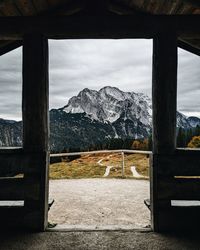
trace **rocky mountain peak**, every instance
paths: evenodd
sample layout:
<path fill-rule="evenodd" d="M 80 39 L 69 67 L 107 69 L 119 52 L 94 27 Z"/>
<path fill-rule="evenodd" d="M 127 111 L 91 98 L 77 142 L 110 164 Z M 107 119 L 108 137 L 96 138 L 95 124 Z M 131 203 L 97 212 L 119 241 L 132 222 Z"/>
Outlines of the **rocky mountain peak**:
<path fill-rule="evenodd" d="M 151 108 L 150 99 L 143 94 L 138 94 L 134 92 L 125 92 L 115 87 L 106 86 L 97 91 L 86 88 L 80 92 L 77 96 L 71 98 L 66 106 L 61 109 L 67 113 L 84 113 L 92 119 L 100 121 L 105 123 L 107 122 L 111 123 L 115 122 L 120 118 L 125 120 L 127 119 L 131 120 L 140 119 L 143 124 L 150 125 L 151 123 Z"/>

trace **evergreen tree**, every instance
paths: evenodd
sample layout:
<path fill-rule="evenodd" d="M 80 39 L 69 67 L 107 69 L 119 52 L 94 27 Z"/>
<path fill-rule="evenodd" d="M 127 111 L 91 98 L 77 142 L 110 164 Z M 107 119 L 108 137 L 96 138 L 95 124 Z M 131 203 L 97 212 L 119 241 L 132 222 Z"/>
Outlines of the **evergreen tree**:
<path fill-rule="evenodd" d="M 186 145 L 186 136 L 185 131 L 181 126 L 178 130 L 177 139 L 177 147 L 185 147 Z"/>
<path fill-rule="evenodd" d="M 152 134 L 150 134 L 148 138 L 148 150 L 151 151 L 152 151 Z"/>
<path fill-rule="evenodd" d="M 194 136 L 200 136 L 200 126 L 198 124 L 195 129 Z"/>
<path fill-rule="evenodd" d="M 186 133 L 186 145 L 189 143 L 194 135 L 194 131 L 192 129 L 188 129 Z"/>

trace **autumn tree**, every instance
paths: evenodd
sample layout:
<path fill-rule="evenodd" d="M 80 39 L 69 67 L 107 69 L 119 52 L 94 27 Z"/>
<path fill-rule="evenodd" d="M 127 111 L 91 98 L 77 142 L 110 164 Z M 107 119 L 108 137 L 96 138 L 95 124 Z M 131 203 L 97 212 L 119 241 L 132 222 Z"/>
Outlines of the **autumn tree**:
<path fill-rule="evenodd" d="M 141 140 L 134 140 L 132 144 L 132 147 L 130 148 L 137 150 L 148 150 L 149 146 L 148 145 L 148 139 L 145 139 Z"/>
<path fill-rule="evenodd" d="M 194 136 L 188 144 L 188 147 L 191 148 L 200 148 L 200 136 Z"/>
<path fill-rule="evenodd" d="M 139 150 L 140 148 L 140 141 L 138 140 L 134 140 L 132 144 L 132 149 Z"/>

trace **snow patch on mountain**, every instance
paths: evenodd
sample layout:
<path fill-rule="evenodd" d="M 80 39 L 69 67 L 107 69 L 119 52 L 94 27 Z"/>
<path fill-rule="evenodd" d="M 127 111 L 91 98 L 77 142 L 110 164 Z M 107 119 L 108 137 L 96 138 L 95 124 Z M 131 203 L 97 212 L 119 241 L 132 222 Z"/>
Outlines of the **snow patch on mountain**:
<path fill-rule="evenodd" d="M 86 88 L 81 91 L 78 95 L 71 98 L 66 106 L 61 109 L 67 113 L 84 113 L 88 115 L 92 119 L 102 122 L 106 123 L 107 122 L 112 123 L 116 121 L 120 118 L 123 118 L 124 121 L 129 120 L 133 121 L 136 119 L 140 120 L 144 125 L 151 125 L 151 101 L 149 97 L 141 93 L 129 92 L 124 92 L 115 87 L 106 86 L 102 88 L 98 91 Z"/>

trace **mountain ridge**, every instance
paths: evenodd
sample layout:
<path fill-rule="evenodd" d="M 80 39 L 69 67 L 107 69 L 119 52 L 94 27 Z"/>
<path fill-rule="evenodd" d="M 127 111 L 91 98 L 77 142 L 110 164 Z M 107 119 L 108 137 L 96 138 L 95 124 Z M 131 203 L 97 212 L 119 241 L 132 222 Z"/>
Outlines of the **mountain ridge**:
<path fill-rule="evenodd" d="M 142 93 L 129 92 L 125 92 L 115 87 L 105 86 L 98 91 L 86 88 L 79 92 L 77 96 L 73 96 L 64 107 L 50 110 L 50 142 L 51 150 L 57 151 L 61 151 L 65 148 L 74 147 L 79 147 L 86 148 L 112 138 L 147 138 L 151 132 L 152 124 L 152 112 L 151 99 L 146 95 Z M 19 146 L 22 142 L 22 122 L 8 121 L 0 119 L 0 146 Z M 196 117 L 188 117 L 177 111 L 177 127 L 182 127 L 186 129 L 192 128 L 200 124 L 200 118 Z"/>

